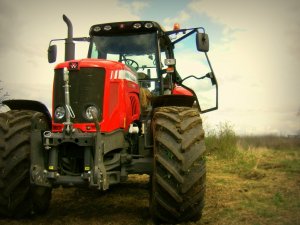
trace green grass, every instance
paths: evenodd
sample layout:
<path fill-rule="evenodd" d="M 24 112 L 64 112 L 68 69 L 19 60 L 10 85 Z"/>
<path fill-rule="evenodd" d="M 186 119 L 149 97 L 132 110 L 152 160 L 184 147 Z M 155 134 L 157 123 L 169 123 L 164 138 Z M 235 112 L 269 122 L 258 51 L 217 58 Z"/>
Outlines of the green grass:
<path fill-rule="evenodd" d="M 280 192 L 276 192 L 273 197 L 272 199 L 275 206 L 279 207 L 280 206 L 284 203 L 284 200 L 282 194 Z"/>
<path fill-rule="evenodd" d="M 212 155 L 217 159 L 228 165 L 224 171 L 236 173 L 243 176 L 264 176 L 260 173 L 259 168 L 265 169 L 277 167 L 283 171 L 291 173 L 300 173 L 300 137 L 289 137 L 265 135 L 266 136 L 237 136 L 232 126 L 228 123 L 222 123 L 217 128 L 207 132 L 205 141 L 208 155 Z M 259 152 L 256 150 L 261 148 L 271 150 L 273 154 L 269 154 L 264 151 Z M 260 159 L 264 157 L 269 157 L 268 162 L 260 163 Z M 274 153 L 276 156 L 274 159 Z"/>
<path fill-rule="evenodd" d="M 204 214 L 204 220 L 201 224 L 209 223 L 216 224 L 296 224 L 300 225 L 300 216 L 298 216 L 300 209 L 300 139 L 295 137 L 262 136 L 240 137 L 236 135 L 232 127 L 227 124 L 221 124 L 217 129 L 211 131 L 206 134 L 208 177 L 207 189 L 208 195 L 218 196 L 214 198 L 211 197 L 205 209 L 208 210 L 216 206 L 216 212 L 210 211 L 208 215 Z"/>

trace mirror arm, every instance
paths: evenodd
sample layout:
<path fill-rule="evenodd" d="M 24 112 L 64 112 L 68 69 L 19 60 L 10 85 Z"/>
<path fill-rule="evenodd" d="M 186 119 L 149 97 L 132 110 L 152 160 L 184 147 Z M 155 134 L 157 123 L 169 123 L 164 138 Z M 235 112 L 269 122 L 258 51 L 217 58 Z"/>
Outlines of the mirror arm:
<path fill-rule="evenodd" d="M 197 27 L 199 28 L 187 29 L 185 29 L 184 32 L 188 30 L 189 30 L 191 31 L 178 39 L 172 42 L 173 45 L 177 43 L 186 38 L 194 33 L 199 32 L 198 29 L 202 29 L 205 34 L 205 29 L 201 27 Z M 176 34 L 180 32 L 180 30 L 177 32 L 173 32 L 176 33 Z M 173 33 L 169 32 L 169 35 Z"/>
<path fill-rule="evenodd" d="M 179 42 L 189 36 L 198 31 L 196 30 L 198 29 L 195 29 L 191 31 L 178 39 L 172 42 L 172 44 L 175 44 Z"/>
<path fill-rule="evenodd" d="M 65 39 L 52 39 L 51 41 L 50 39 L 49 46 L 53 45 L 52 44 L 52 42 L 61 41 L 67 40 Z"/>
<path fill-rule="evenodd" d="M 211 63 L 207 54 L 207 52 L 204 52 L 205 55 L 209 66 L 211 71 L 211 75 L 208 77 L 211 79 L 212 85 L 214 85 L 218 86 L 217 81 L 215 77 L 215 76 Z"/>
<path fill-rule="evenodd" d="M 186 79 L 192 78 L 199 79 L 197 80 L 203 79 L 207 77 L 210 78 L 209 74 L 207 74 L 201 77 L 197 77 L 193 75 L 188 76 L 181 80 L 180 80 L 179 84 L 182 85 L 183 81 L 188 80 Z"/>
<path fill-rule="evenodd" d="M 216 83 L 216 106 L 205 110 L 201 111 L 202 114 L 205 113 L 219 109 L 218 108 L 218 86 Z"/>
<path fill-rule="evenodd" d="M 199 101 L 198 100 L 197 96 L 193 89 L 190 88 L 181 83 L 180 84 L 181 86 L 191 92 L 195 98 L 195 99 L 197 103 L 197 107 L 199 111 L 199 112 L 203 113 L 202 112 Z"/>
<path fill-rule="evenodd" d="M 211 63 L 207 54 L 207 52 L 204 52 L 205 55 L 209 66 L 212 73 L 214 74 L 214 73 Z"/>
<path fill-rule="evenodd" d="M 181 33 L 185 34 L 187 31 L 195 30 L 199 30 L 200 28 L 205 34 L 205 28 L 203 27 L 196 27 L 194 28 L 182 29 L 176 30 L 166 31 L 165 34 L 169 35 Z"/>
<path fill-rule="evenodd" d="M 72 37 L 73 41 L 78 42 L 90 42 L 90 39 L 92 38 L 88 37 L 79 37 L 77 38 L 73 38 Z"/>
<path fill-rule="evenodd" d="M 76 37 L 71 39 L 73 39 L 73 41 L 78 42 L 80 41 L 85 42 L 90 42 L 90 37 L 78 37 L 78 38 Z M 49 45 L 49 46 L 52 45 L 52 42 L 61 41 L 66 41 L 66 39 L 64 38 L 60 38 L 62 39 L 54 39 L 50 40 Z"/>
<path fill-rule="evenodd" d="M 188 76 L 178 82 L 179 86 L 180 85 L 191 92 L 194 96 L 197 96 L 193 90 L 183 84 L 182 84 L 184 80 L 188 80 L 187 79 L 192 77 L 199 80 L 199 79 L 210 78 L 212 83 L 212 85 L 216 85 L 216 106 L 202 111 L 197 97 L 196 97 L 196 101 L 198 106 L 199 112 L 203 113 L 201 114 L 216 110 L 218 109 L 218 92 L 219 94 L 218 87 L 218 83 L 215 77 L 213 69 L 207 54 L 208 53 L 204 52 L 208 63 L 210 68 L 211 72 L 201 77 L 197 77 L 193 75 Z"/>
<path fill-rule="evenodd" d="M 216 106 L 210 109 L 205 110 L 201 113 L 204 113 L 212 111 L 218 109 L 218 83 L 215 77 L 215 76 L 211 63 L 207 54 L 207 52 L 204 52 L 205 55 L 209 66 L 211 71 L 210 80 L 211 78 L 212 85 L 216 85 Z"/>

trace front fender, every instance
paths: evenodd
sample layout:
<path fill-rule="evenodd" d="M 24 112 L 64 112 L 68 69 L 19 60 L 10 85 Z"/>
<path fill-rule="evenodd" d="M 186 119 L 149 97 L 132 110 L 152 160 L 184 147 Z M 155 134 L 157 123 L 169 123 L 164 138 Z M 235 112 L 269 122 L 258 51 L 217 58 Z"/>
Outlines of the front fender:
<path fill-rule="evenodd" d="M 46 116 L 49 127 L 51 127 L 51 115 L 49 111 L 46 106 L 42 103 L 38 101 L 30 100 L 23 100 L 17 99 L 15 100 L 6 100 L 2 102 L 4 104 L 10 108 L 12 110 L 30 110 L 40 112 L 44 114 Z"/>

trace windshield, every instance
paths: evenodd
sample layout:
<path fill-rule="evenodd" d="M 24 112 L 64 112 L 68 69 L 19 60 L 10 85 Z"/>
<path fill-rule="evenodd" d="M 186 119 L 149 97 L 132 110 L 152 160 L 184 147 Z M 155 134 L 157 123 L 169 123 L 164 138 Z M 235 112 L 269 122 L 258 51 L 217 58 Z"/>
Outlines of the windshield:
<path fill-rule="evenodd" d="M 156 47 L 156 33 L 148 33 L 146 34 L 140 34 L 116 36 L 94 36 L 92 40 L 92 48 L 90 53 L 90 57 L 93 58 L 105 59 L 110 60 L 122 62 L 126 64 L 137 72 L 140 73 L 145 73 L 149 78 L 157 78 L 156 63 Z"/>

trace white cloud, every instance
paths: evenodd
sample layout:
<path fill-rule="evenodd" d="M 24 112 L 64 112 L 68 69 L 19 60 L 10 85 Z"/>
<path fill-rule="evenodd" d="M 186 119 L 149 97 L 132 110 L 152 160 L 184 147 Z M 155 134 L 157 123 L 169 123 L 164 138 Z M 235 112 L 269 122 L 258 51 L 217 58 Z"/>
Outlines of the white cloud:
<path fill-rule="evenodd" d="M 134 12 L 138 12 L 137 13 L 143 10 L 149 6 L 149 3 L 145 2 L 138 1 L 134 1 L 130 3 L 130 8 L 132 8 Z"/>
<path fill-rule="evenodd" d="M 180 11 L 178 15 L 174 17 L 168 17 L 163 20 L 163 22 L 165 26 L 166 30 L 172 30 L 175 23 L 179 23 L 180 25 L 184 27 L 183 25 L 190 19 L 190 13 L 189 15 L 186 11 L 182 10 L 183 11 Z"/>
<path fill-rule="evenodd" d="M 300 128 L 300 124 L 296 122 L 294 113 L 300 105 L 298 100 L 300 81 L 298 63 L 300 55 L 300 44 L 298 40 L 300 33 L 300 2 L 295 0 L 289 1 L 248 1 L 230 0 L 221 2 L 216 0 L 203 0 L 201 1 L 192 1 L 187 7 L 197 13 L 207 15 L 212 21 L 223 26 L 223 35 L 221 43 L 211 43 L 211 58 L 220 86 L 220 111 L 208 116 L 212 122 L 222 120 L 226 117 L 235 124 L 241 132 L 247 132 L 249 128 L 258 132 L 294 132 Z M 284 111 L 279 113 L 274 112 L 274 108 L 280 108 Z M 242 112 L 252 110 L 251 114 Z"/>
<path fill-rule="evenodd" d="M 133 7 L 124 7 L 121 1 L 116 0 L 104 1 L 93 0 L 88 2 L 76 0 L 71 2 L 55 0 L 51 1 L 43 1 L 30 0 L 22 2 L 0 0 L 0 31 L 2 35 L 0 37 L 0 52 L 1 66 L 0 79 L 6 84 L 5 88 L 9 93 L 11 98 L 18 99 L 30 99 L 42 101 L 46 105 L 51 108 L 53 72 L 54 64 L 49 65 L 47 61 L 47 50 L 49 41 L 54 38 L 65 38 L 67 33 L 67 28 L 62 19 L 62 15 L 65 14 L 69 17 L 73 24 L 74 36 L 89 36 L 88 32 L 91 25 L 109 22 L 133 20 L 139 20 L 139 15 L 133 11 L 142 9 L 147 4 L 137 2 L 133 3 Z M 80 57 L 86 57 L 87 53 L 87 49 L 84 53 L 77 52 Z M 62 56 L 64 51 L 63 43 L 59 49 Z M 63 61 L 63 56 L 59 58 Z"/>
<path fill-rule="evenodd" d="M 210 123 L 222 121 L 231 121 L 239 132 L 292 132 L 300 129 L 299 119 L 296 115 L 299 109 L 299 90 L 300 82 L 299 69 L 300 47 L 300 5 L 298 0 L 281 1 L 277 0 L 248 1 L 232 0 L 225 1 L 209 0 L 191 1 L 185 8 L 162 21 L 171 30 L 174 23 L 180 23 L 184 28 L 196 15 L 204 14 L 215 23 L 224 27 L 220 43 L 211 42 L 211 50 L 209 54 L 219 82 L 220 90 L 220 110 L 205 115 Z M 1 69 L 0 78 L 6 86 L 4 87 L 9 93 L 12 98 L 30 98 L 42 101 L 51 107 L 51 94 L 54 64 L 48 65 L 46 52 L 49 40 L 53 38 L 64 38 L 67 32 L 65 24 L 60 16 L 65 13 L 73 23 L 75 36 L 87 36 L 91 24 L 119 21 L 139 20 L 142 14 L 146 10 L 156 13 L 155 8 L 151 8 L 151 1 L 133 1 L 126 6 L 124 2 L 116 0 L 104 1 L 91 0 L 88 5 L 85 1 L 72 1 L 72 5 L 67 1 L 42 1 L 30 0 L 22 2 L 0 0 L 0 49 Z M 185 56 L 186 66 L 192 74 L 194 60 Z"/>

